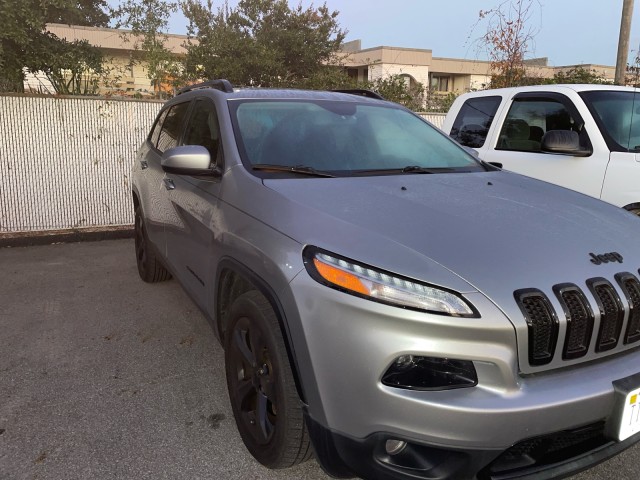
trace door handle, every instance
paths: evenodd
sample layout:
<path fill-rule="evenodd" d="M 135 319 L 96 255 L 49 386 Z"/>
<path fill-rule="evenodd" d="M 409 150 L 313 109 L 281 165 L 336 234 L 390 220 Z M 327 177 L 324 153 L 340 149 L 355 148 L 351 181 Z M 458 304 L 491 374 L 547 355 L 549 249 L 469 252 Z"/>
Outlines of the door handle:
<path fill-rule="evenodd" d="M 172 179 L 168 178 L 165 178 L 163 179 L 165 187 L 168 190 L 172 190 L 176 188 L 174 183 Z"/>
<path fill-rule="evenodd" d="M 148 167 L 148 162 L 145 160 L 140 160 L 140 164 L 142 169 L 147 169 Z"/>

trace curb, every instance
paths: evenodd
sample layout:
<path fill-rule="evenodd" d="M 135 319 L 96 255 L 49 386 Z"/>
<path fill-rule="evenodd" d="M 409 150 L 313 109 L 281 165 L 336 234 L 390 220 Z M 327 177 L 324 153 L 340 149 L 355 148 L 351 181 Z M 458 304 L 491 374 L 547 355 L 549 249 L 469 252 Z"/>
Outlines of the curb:
<path fill-rule="evenodd" d="M 0 248 L 17 247 L 23 247 L 52 244 L 107 240 L 133 238 L 134 234 L 134 229 L 133 225 L 127 225 L 123 226 L 103 227 L 48 231 L 0 233 Z"/>

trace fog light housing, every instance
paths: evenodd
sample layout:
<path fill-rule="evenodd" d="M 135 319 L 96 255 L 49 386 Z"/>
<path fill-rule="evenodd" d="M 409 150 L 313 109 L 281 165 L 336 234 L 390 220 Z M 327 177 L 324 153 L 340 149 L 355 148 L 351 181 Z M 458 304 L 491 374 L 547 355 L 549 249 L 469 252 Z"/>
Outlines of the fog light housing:
<path fill-rule="evenodd" d="M 407 445 L 408 444 L 404 441 L 396 439 L 388 439 L 385 443 L 385 450 L 387 454 L 391 456 L 396 455 L 400 453 L 404 450 Z"/>
<path fill-rule="evenodd" d="M 458 360 L 443 358 L 408 355 L 401 355 L 395 360 L 382 377 L 382 383 L 387 386 L 404 389 L 428 391 L 472 387 L 478 383 L 477 374 L 473 362 L 466 360 Z"/>

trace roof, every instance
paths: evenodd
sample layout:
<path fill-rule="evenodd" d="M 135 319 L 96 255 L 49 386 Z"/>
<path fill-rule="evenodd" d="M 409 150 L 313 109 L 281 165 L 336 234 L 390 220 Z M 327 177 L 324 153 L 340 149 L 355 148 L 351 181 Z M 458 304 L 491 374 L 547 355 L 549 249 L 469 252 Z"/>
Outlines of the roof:
<path fill-rule="evenodd" d="M 640 89 L 636 89 L 632 87 L 621 86 L 610 84 L 549 84 L 545 85 L 541 85 L 514 87 L 497 89 L 491 89 L 467 93 L 466 96 L 489 96 L 499 94 L 503 94 L 506 96 L 513 95 L 522 92 L 552 92 L 563 93 L 568 90 L 572 90 L 576 92 L 593 91 L 613 91 L 640 92 Z"/>
<path fill-rule="evenodd" d="M 310 90 L 288 89 L 254 88 L 234 88 L 234 91 L 227 93 L 216 88 L 209 87 L 192 89 L 172 98 L 169 102 L 175 103 L 188 98 L 209 93 L 216 95 L 221 95 L 230 100 L 262 99 L 277 100 L 300 100 L 315 101 L 320 100 L 346 102 L 368 103 L 373 104 L 389 104 L 396 105 L 391 102 L 363 96 L 356 93 L 348 93 L 333 91 Z"/>
<path fill-rule="evenodd" d="M 338 92 L 314 90 L 280 89 L 258 88 L 235 88 L 233 93 L 225 94 L 228 99 L 278 99 L 327 100 L 331 100 L 346 101 L 364 103 L 379 103 L 381 100 L 366 97 L 354 94 Z"/>
<path fill-rule="evenodd" d="M 46 26 L 47 31 L 51 32 L 61 39 L 65 39 L 70 42 L 78 40 L 85 40 L 90 44 L 96 47 L 106 49 L 130 51 L 136 50 L 136 45 L 142 42 L 142 36 L 136 36 L 132 34 L 130 30 L 96 27 L 56 24 L 51 23 Z M 177 54 L 187 54 L 184 45 L 190 37 L 184 35 L 166 34 L 166 38 L 165 47 L 171 52 Z"/>
<path fill-rule="evenodd" d="M 355 51 L 354 50 L 341 52 L 346 55 L 343 61 L 346 66 L 360 66 L 378 62 L 408 65 L 430 65 L 432 58 L 432 51 L 427 49 L 423 49 L 383 46 L 376 47 Z"/>

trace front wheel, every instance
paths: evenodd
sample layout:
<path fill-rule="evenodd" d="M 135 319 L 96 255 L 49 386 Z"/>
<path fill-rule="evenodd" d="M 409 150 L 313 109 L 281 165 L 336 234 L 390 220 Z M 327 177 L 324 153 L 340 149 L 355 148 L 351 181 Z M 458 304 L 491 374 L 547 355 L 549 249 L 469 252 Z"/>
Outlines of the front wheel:
<path fill-rule="evenodd" d="M 270 468 L 286 468 L 302 462 L 310 458 L 312 451 L 284 342 L 276 316 L 270 304 L 262 294 L 255 290 L 244 293 L 235 300 L 231 306 L 229 328 L 225 336 L 225 363 L 228 391 L 235 420 L 242 439 L 249 452 L 262 464 Z"/>

